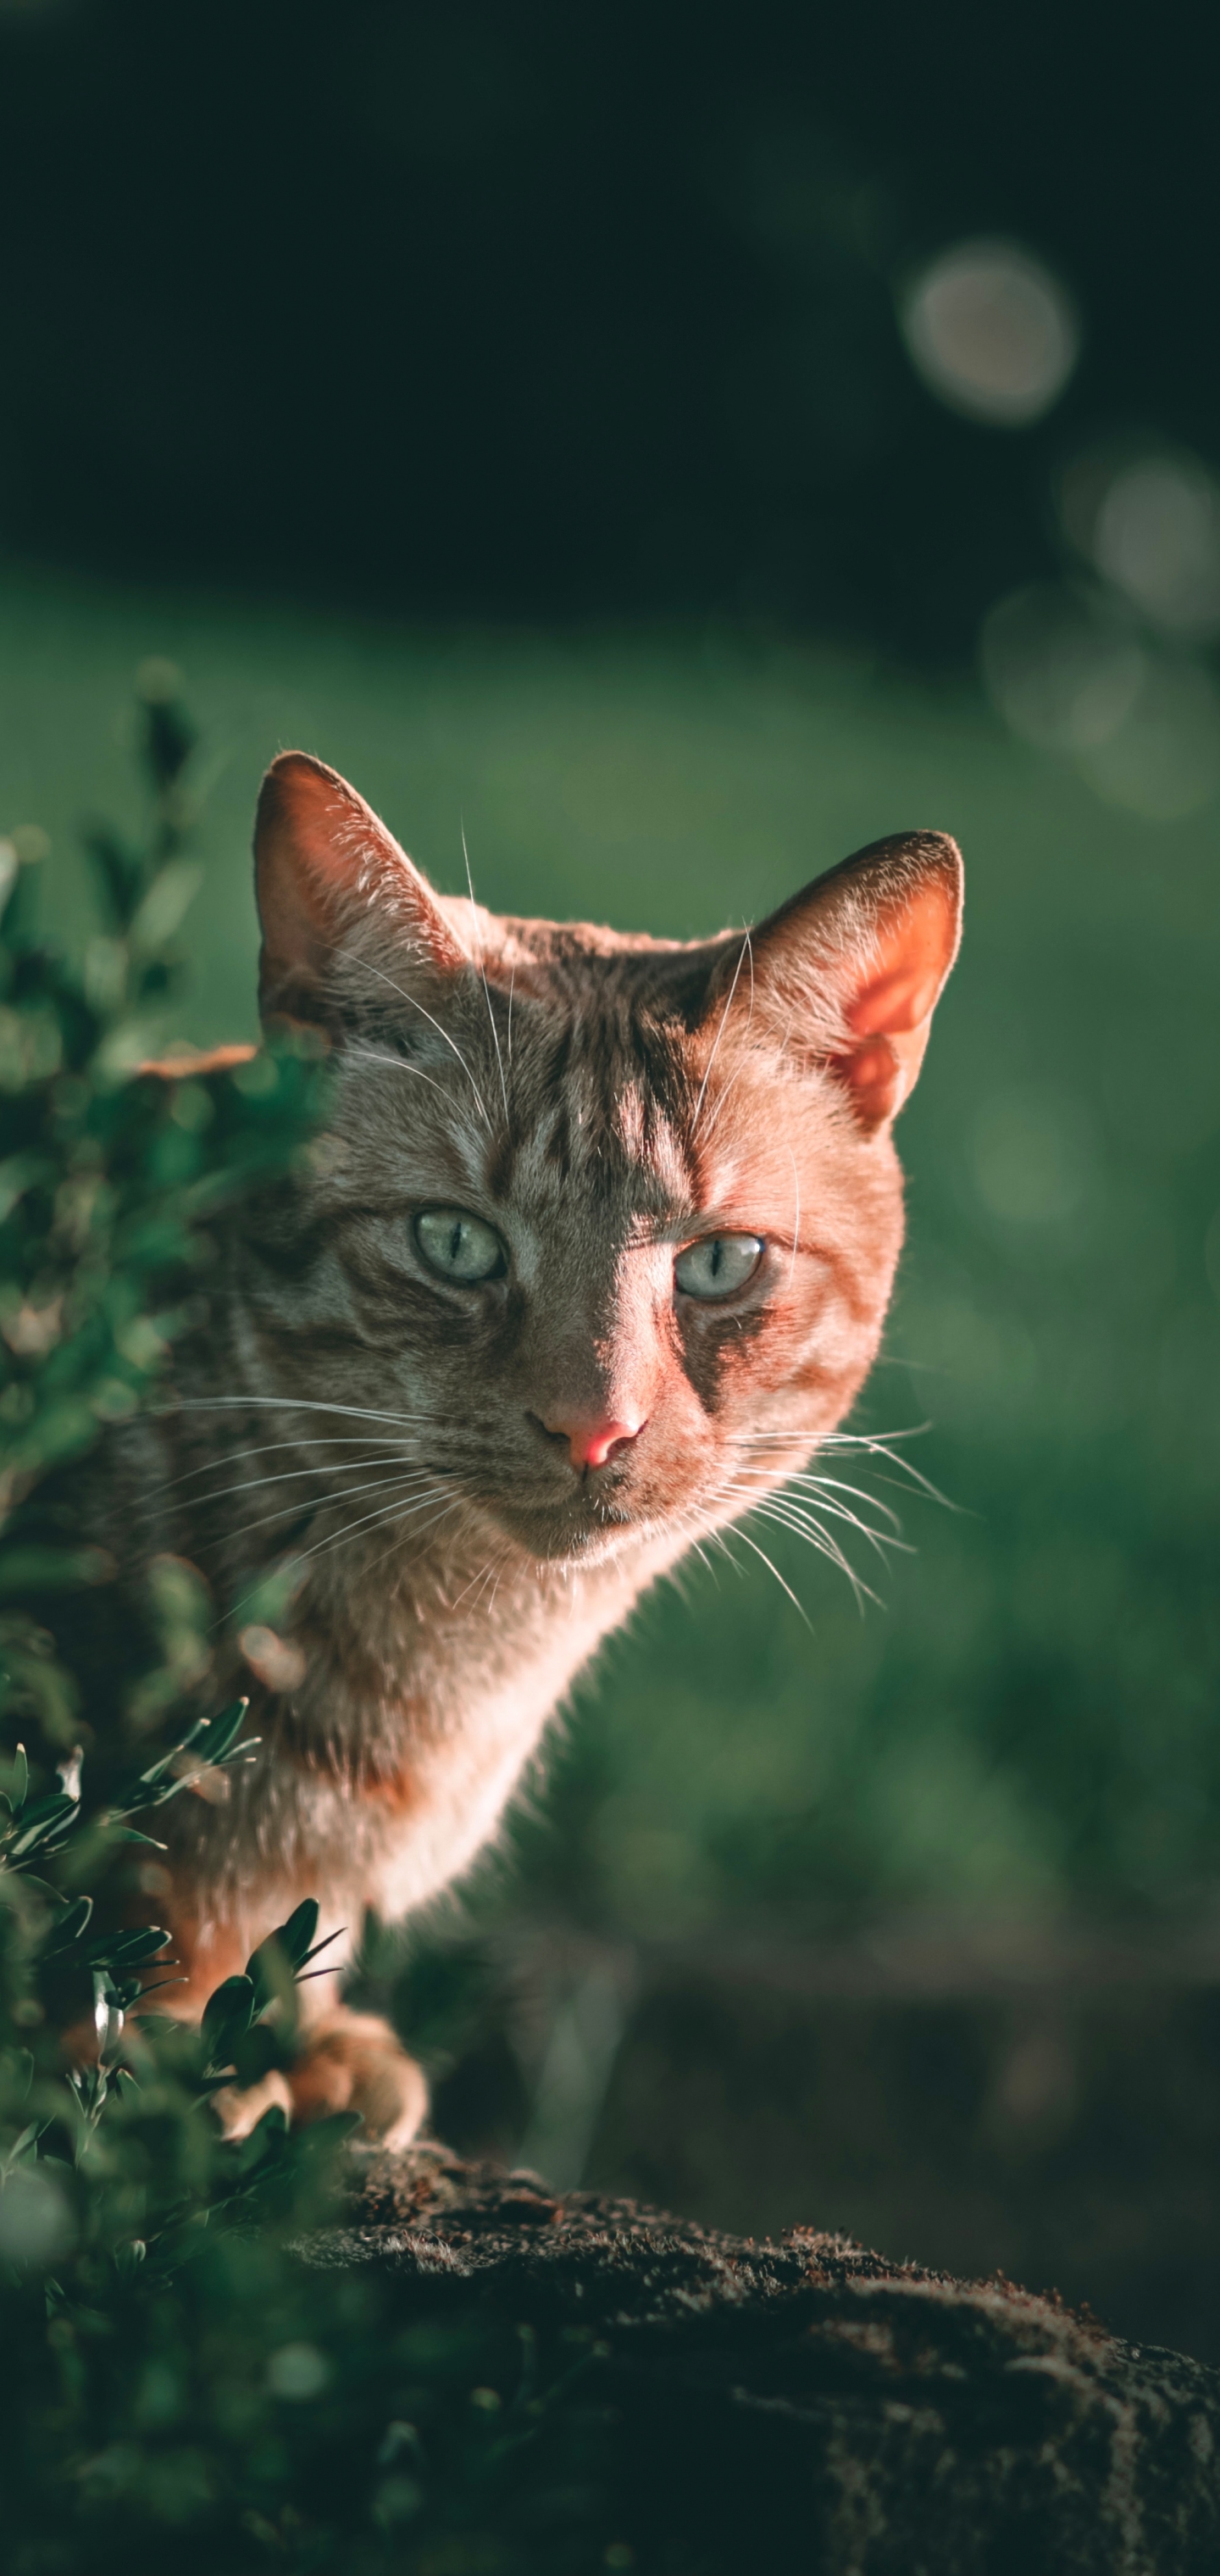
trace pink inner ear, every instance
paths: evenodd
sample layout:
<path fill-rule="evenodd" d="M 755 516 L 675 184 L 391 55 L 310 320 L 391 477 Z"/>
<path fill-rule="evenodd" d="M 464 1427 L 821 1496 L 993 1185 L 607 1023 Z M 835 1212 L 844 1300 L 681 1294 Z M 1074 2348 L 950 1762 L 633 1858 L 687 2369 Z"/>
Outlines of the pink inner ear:
<path fill-rule="evenodd" d="M 848 1007 L 847 1018 L 852 1030 L 860 1036 L 897 1035 L 915 1030 L 929 1018 L 953 960 L 957 930 L 955 909 L 943 888 L 934 882 L 880 926 L 879 955 Z"/>
<path fill-rule="evenodd" d="M 329 928 L 345 895 L 360 894 L 379 872 L 409 865 L 385 826 L 344 779 L 307 755 L 282 753 L 267 776 L 260 805 L 258 843 L 292 875 L 297 901 Z"/>
<path fill-rule="evenodd" d="M 304 753 L 281 753 L 263 780 L 255 832 L 257 896 L 264 937 L 260 990 L 265 1014 L 314 1017 L 321 1008 L 332 963 L 351 923 L 376 906 L 386 935 L 397 933 L 417 960 L 448 974 L 463 965 L 464 957 L 428 885 L 379 818 L 340 775 Z"/>
<path fill-rule="evenodd" d="M 915 1082 L 929 1035 L 932 1011 L 955 954 L 958 928 L 956 905 L 947 888 L 934 881 L 879 926 L 878 950 L 845 1013 L 848 1025 L 861 1044 L 834 1057 L 834 1069 L 850 1090 L 855 1116 L 865 1128 L 872 1131 L 894 1115 Z"/>

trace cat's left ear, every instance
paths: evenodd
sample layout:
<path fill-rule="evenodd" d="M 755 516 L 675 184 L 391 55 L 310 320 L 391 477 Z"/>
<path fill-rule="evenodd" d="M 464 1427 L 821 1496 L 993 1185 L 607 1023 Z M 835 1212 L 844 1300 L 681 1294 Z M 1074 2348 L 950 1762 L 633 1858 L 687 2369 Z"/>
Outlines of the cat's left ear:
<path fill-rule="evenodd" d="M 963 871 L 958 845 L 946 834 L 916 831 L 871 844 L 813 882 L 737 944 L 735 1016 L 747 1008 L 795 1055 L 820 1064 L 842 1084 L 857 1123 L 868 1133 L 889 1123 L 914 1086 L 929 1036 L 932 1014 L 957 953 L 961 935 Z"/>
<path fill-rule="evenodd" d="M 306 1022 L 338 1035 L 344 1022 L 382 997 L 392 978 L 377 961 L 390 952 L 394 986 L 413 976 L 431 982 L 464 969 L 467 958 L 432 888 L 376 814 L 340 774 L 306 753 L 286 750 L 273 762 L 262 781 L 255 826 L 256 895 L 263 936 L 259 997 L 263 1020 Z"/>

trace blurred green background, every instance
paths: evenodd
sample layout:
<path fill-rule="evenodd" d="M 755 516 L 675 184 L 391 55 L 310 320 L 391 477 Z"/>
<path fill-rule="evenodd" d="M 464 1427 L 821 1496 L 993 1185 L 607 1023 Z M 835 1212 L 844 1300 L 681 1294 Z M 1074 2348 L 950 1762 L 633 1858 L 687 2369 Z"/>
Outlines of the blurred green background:
<path fill-rule="evenodd" d="M 894 1434 L 943 1503 L 859 1471 L 899 1511 L 910 1553 L 854 1557 L 877 1602 L 774 1529 L 758 1533 L 800 1609 L 747 1548 L 654 1597 L 600 1659 L 499 1851 L 420 1936 L 372 1943 L 365 1981 L 430 2060 L 440 2126 L 457 2142 L 643 2191 L 724 2224 L 843 2224 L 898 2253 L 1060 2285 L 1129 2329 L 1220 2356 L 1220 1621 L 1214 1573 L 1220 1524 L 1220 699 L 1220 354 L 1208 325 L 1217 230 L 1199 11 L 1174 4 L 1137 48 L 1098 10 L 1029 9 L 1009 28 L 957 7 L 824 24 L 794 5 L 585 13 L 392 0 L 153 9 L 149 0 L 0 0 L 0 68 L 10 105 L 4 321 L 10 390 L 0 428 L 0 828 L 42 827 L 47 913 L 81 936 L 80 819 L 126 809 L 132 672 L 151 654 L 178 664 L 203 732 L 193 999 L 174 1033 L 205 1041 L 251 1034 L 255 939 L 247 840 L 258 775 L 277 747 L 300 742 L 348 772 L 442 888 L 463 885 L 462 825 L 482 901 L 687 936 L 757 914 L 857 845 L 910 824 L 953 830 L 968 861 L 967 941 L 899 1140 L 910 1177 L 910 1237 L 887 1339 L 856 1427 Z"/>
<path fill-rule="evenodd" d="M 25 578 L 9 580 L 0 613 L 0 813 L 49 831 L 48 910 L 70 922 L 77 896 L 73 827 L 98 802 L 121 813 L 129 794 L 125 707 L 141 647 L 152 642 L 186 671 L 211 782 L 198 842 L 209 873 L 191 930 L 194 995 L 175 1033 L 203 1041 L 251 1034 L 256 945 L 248 844 L 256 782 L 277 746 L 303 742 L 351 774 L 443 888 L 462 884 L 462 824 L 482 901 L 690 937 L 759 913 L 867 838 L 911 824 L 953 829 L 968 855 L 969 933 L 900 1142 L 910 1176 L 910 1238 L 882 1361 L 855 1416 L 857 1428 L 890 1435 L 947 1499 L 938 1507 L 868 1460 L 851 1472 L 899 1513 L 912 1553 L 879 1565 L 856 1538 L 850 1553 L 880 1598 L 859 1608 L 844 1578 L 796 1541 L 759 1530 L 809 1624 L 747 1550 L 658 1593 L 608 1653 L 559 1747 L 546 1802 L 562 1829 L 526 1827 L 530 1880 L 582 1914 L 669 1933 L 760 1903 L 816 1926 L 882 1903 L 1046 1908 L 1080 1900 L 1180 1908 L 1220 1893 L 1220 1635 L 1212 1574 L 1220 1525 L 1220 1071 L 1215 813 L 1154 825 L 1103 803 L 1063 765 L 1011 742 L 968 679 L 921 683 L 825 648 L 744 640 L 728 630 L 568 637 L 420 632 Z"/>

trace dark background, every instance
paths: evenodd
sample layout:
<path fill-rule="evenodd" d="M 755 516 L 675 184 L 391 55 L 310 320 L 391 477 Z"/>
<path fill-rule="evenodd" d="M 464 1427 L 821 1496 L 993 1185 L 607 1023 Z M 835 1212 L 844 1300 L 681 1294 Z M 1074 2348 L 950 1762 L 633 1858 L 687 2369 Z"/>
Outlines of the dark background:
<path fill-rule="evenodd" d="M 0 0 L 4 259 L 0 538 L 21 552 L 431 614 L 526 619 L 726 612 L 852 635 L 921 661 L 967 656 L 987 604 L 1052 559 L 1047 467 L 1100 423 L 1210 446 L 1216 413 L 1214 102 L 1202 12 L 1171 5 L 1150 18 L 1093 7 L 749 7 L 412 4 L 397 0 Z M 894 329 L 894 290 L 910 263 L 963 235 L 994 232 L 1049 256 L 1087 316 L 1085 355 L 1064 402 L 1037 431 L 1013 437 L 952 417 L 916 381 Z"/>
<path fill-rule="evenodd" d="M 912 1454 L 953 1507 L 901 1503 L 912 1554 L 879 1571 L 862 1617 L 840 1577 L 781 1532 L 762 1535 L 810 1627 L 757 1561 L 653 1599 L 605 1658 L 496 1860 L 413 1942 L 372 1941 L 365 1985 L 427 2058 L 446 2135 L 745 2229 L 843 2225 L 895 2254 L 1062 2287 L 1126 2331 L 1220 2358 L 1220 1082 L 1216 636 L 1161 625 L 1094 579 L 1080 669 L 1055 643 L 1085 575 L 1055 504 L 1062 469 L 1102 448 L 1173 455 L 1220 463 L 1214 79 L 1202 11 L 867 9 L 407 5 L 361 0 L 0 0 L 0 828 L 46 826 L 54 919 L 82 939 L 91 926 L 71 852 L 83 810 L 124 808 L 131 674 L 145 655 L 176 659 L 202 727 L 191 1038 L 239 1037 L 253 1025 L 248 826 L 260 768 L 284 741 L 304 741 L 353 775 L 442 885 L 463 886 L 462 817 L 485 901 L 687 936 L 760 912 L 850 848 L 913 822 L 957 830 L 968 855 L 968 941 L 901 1137 L 912 1223 L 894 1320 L 861 1427 L 931 1426 Z M 1081 318 L 1081 358 L 1057 403 L 1021 430 L 960 417 L 916 375 L 897 318 L 906 283 L 943 249 L 979 235 L 1015 239 L 1067 287 Z M 1048 581 L 1027 659 L 988 704 L 974 669 L 980 623 L 1014 588 Z M 1113 655 L 1136 654 L 1144 694 L 1098 746 L 1061 713 Z M 1027 714 L 1044 669 L 1059 673 L 1053 724 Z"/>

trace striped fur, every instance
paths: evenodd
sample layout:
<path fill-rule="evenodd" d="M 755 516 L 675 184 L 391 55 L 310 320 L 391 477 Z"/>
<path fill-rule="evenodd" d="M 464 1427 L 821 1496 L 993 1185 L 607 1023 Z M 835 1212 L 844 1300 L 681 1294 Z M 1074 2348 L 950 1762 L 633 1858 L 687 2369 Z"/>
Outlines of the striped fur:
<path fill-rule="evenodd" d="M 566 1689 L 649 1583 L 807 1462 L 851 1405 L 877 1350 L 902 1234 L 902 1192 L 889 1121 L 913 1075 L 958 935 L 960 861 L 942 835 L 910 834 L 860 854 L 760 927 L 689 947 L 594 928 L 490 917 L 471 902 L 436 897 L 354 791 L 319 763 L 288 753 L 268 773 L 257 835 L 265 1013 L 319 1026 L 334 1052 L 334 1112 L 309 1168 L 234 1225 L 210 1325 L 180 1372 L 181 1409 L 143 1434 L 141 1552 L 171 1551 L 204 1569 L 224 1624 L 218 1667 L 251 1687 L 262 1751 L 225 1805 L 185 1802 L 166 1897 L 190 1965 L 187 2010 L 305 1893 L 321 1897 L 324 1929 L 357 1928 L 366 1904 L 394 1918 L 442 1889 L 484 1844 Z M 352 2097 L 387 2134 L 404 2135 L 422 2111 L 420 2083 L 385 2035 L 345 2024 L 331 1994 L 295 2092 L 305 2113 Z M 415 1213 L 438 1204 L 472 1211 L 506 1246 L 506 1276 L 473 1291 L 431 1275 L 411 1233 Z M 763 1238 L 758 1274 L 723 1306 L 675 1293 L 674 1256 L 697 1236 L 721 1231 Z M 597 1472 L 578 1472 L 554 1424 L 595 1415 L 646 1426 Z M 286 1563 L 288 1600 L 273 1628 L 249 1607 L 257 1586 Z"/>

